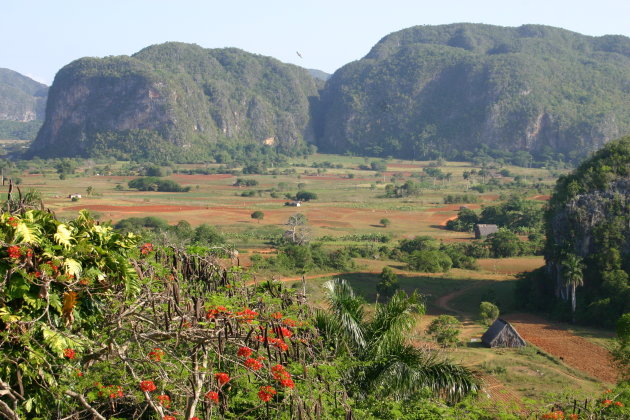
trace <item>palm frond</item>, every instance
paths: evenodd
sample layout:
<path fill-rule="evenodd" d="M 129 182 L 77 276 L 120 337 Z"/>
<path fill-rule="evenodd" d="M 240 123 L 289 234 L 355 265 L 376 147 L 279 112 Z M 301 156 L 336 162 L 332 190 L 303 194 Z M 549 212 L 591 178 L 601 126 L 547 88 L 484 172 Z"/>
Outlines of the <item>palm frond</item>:
<path fill-rule="evenodd" d="M 392 349 L 392 353 L 385 359 L 381 359 L 374 364 L 366 376 L 368 380 L 366 384 L 369 390 L 399 399 L 405 398 L 422 389 L 429 389 L 431 393 L 444 399 L 449 402 L 457 402 L 467 395 L 478 390 L 478 383 L 471 371 L 464 367 L 453 363 L 447 360 L 438 358 L 436 354 L 430 354 L 408 345 L 401 345 L 396 349 Z"/>
<path fill-rule="evenodd" d="M 363 322 L 364 313 L 363 308 L 363 302 L 361 298 L 355 296 L 351 286 L 343 279 L 336 278 L 324 283 L 324 287 L 327 291 L 326 299 L 334 316 L 338 321 L 345 334 L 347 334 L 355 346 L 360 349 L 364 348 L 366 344 Z"/>
<path fill-rule="evenodd" d="M 388 353 L 390 348 L 395 348 L 401 344 L 406 340 L 408 334 L 412 329 L 416 322 L 414 313 L 423 313 L 424 307 L 420 301 L 420 296 L 415 293 L 409 296 L 403 291 L 398 291 L 386 304 L 378 305 L 374 319 L 368 325 L 367 331 L 368 331 L 369 352 L 370 357 L 379 357 Z"/>

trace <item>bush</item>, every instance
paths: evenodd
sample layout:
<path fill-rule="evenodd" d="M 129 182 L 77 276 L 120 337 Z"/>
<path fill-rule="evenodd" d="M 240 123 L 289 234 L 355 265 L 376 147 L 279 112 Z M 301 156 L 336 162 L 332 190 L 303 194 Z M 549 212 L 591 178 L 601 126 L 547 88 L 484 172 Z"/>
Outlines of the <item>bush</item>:
<path fill-rule="evenodd" d="M 498 258 L 506 258 L 521 255 L 523 252 L 523 248 L 522 243 L 516 234 L 506 229 L 502 228 L 496 233 L 489 235 L 485 242 L 488 245 L 493 257 Z"/>
<path fill-rule="evenodd" d="M 390 267 L 384 267 L 380 275 L 380 280 L 376 287 L 377 292 L 382 296 L 387 298 L 391 297 L 400 287 L 398 277 Z"/>
<path fill-rule="evenodd" d="M 305 191 L 299 191 L 296 195 L 296 200 L 301 201 L 308 201 L 317 199 L 318 197 L 316 193 Z"/>
<path fill-rule="evenodd" d="M 176 182 L 171 180 L 166 180 L 155 177 L 140 177 L 142 178 L 137 178 L 128 182 L 129 188 L 133 188 L 142 191 L 176 192 L 186 192 L 190 191 L 191 187 L 183 187 Z"/>
<path fill-rule="evenodd" d="M 461 324 L 455 316 L 445 315 L 441 315 L 431 322 L 425 332 L 430 335 L 443 347 L 453 347 L 457 345 L 459 341 L 459 335 L 461 331 Z"/>
<path fill-rule="evenodd" d="M 489 325 L 493 323 L 499 316 L 500 312 L 498 307 L 494 304 L 490 302 L 481 302 L 480 306 L 480 310 L 479 314 L 481 322 L 485 325 Z"/>
<path fill-rule="evenodd" d="M 427 250 L 423 251 L 415 251 L 409 256 L 408 263 L 410 269 L 422 272 L 447 272 L 452 267 L 453 263 L 450 257 L 445 253 L 438 250 Z"/>
<path fill-rule="evenodd" d="M 384 227 L 387 227 L 391 225 L 391 221 L 389 220 L 390 219 L 384 218 L 380 220 L 380 224 Z"/>

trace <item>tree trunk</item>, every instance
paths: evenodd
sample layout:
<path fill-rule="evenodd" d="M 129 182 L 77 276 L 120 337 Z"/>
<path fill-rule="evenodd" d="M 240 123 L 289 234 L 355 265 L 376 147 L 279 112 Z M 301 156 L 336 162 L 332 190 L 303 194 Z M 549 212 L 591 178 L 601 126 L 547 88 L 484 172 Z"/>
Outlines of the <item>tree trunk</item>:
<path fill-rule="evenodd" d="M 576 301 L 576 287 L 575 283 L 572 283 L 572 322 L 575 323 L 575 319 Z"/>

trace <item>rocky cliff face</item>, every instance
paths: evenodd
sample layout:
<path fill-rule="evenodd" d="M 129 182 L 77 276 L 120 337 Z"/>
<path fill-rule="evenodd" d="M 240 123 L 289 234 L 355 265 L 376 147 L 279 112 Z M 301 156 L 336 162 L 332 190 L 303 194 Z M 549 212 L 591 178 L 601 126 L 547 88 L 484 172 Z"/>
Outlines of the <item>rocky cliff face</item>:
<path fill-rule="evenodd" d="M 608 144 L 591 158 L 582 163 L 574 173 L 561 177 L 550 200 L 546 217 L 547 239 L 545 254 L 547 272 L 554 283 L 556 295 L 564 299 L 568 298 L 564 265 L 570 255 L 576 255 L 583 263 L 583 283 L 578 294 L 581 316 L 612 324 L 620 314 L 630 310 L 630 136 Z"/>
<path fill-rule="evenodd" d="M 69 64 L 58 73 L 50 91 L 46 120 L 30 151 L 30 155 L 49 156 L 89 156 L 112 153 L 118 156 L 121 149 L 127 157 L 146 157 L 147 147 L 181 158 L 183 154 L 200 158 L 205 145 L 221 140 L 231 139 L 262 143 L 271 138 L 276 146 L 290 148 L 303 139 L 312 141 L 314 136 L 310 116 L 311 101 L 318 96 L 318 83 L 303 69 L 266 57 L 251 54 L 235 49 L 209 50 L 191 44 L 170 43 L 146 48 L 132 57 L 86 58 Z"/>
<path fill-rule="evenodd" d="M 471 24 L 455 24 L 440 26 L 417 26 L 385 36 L 364 59 L 346 65 L 331 76 L 322 94 L 323 116 L 318 127 L 320 149 L 333 152 L 364 151 L 377 155 L 428 157 L 437 154 L 447 157 L 459 157 L 462 151 L 474 150 L 482 145 L 491 149 L 507 151 L 526 150 L 539 155 L 551 152 L 567 154 L 596 150 L 609 141 L 630 131 L 630 39 L 623 37 L 589 37 L 559 29 L 533 25 L 511 28 Z"/>
<path fill-rule="evenodd" d="M 27 122 L 35 120 L 43 120 L 48 89 L 46 85 L 37 82 L 27 77 L 8 69 L 0 69 L 0 120 L 23 122 Z"/>

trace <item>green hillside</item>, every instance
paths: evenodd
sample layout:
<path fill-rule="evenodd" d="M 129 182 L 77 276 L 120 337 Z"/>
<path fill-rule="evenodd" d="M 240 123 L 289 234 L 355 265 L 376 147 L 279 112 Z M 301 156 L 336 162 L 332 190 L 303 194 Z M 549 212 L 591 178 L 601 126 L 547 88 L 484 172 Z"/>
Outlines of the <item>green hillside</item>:
<path fill-rule="evenodd" d="M 197 161 L 210 158 L 210 146 L 222 140 L 254 142 L 259 144 L 266 140 L 281 150 L 296 152 L 305 140 L 314 140 L 310 116 L 310 101 L 318 95 L 318 82 L 303 69 L 280 62 L 272 58 L 255 55 L 236 49 L 204 49 L 192 44 L 168 43 L 145 48 L 131 57 L 84 58 L 71 63 L 59 71 L 51 88 L 46 120 L 31 150 L 31 155 L 46 156 L 113 156 L 121 158 L 154 158 Z"/>
<path fill-rule="evenodd" d="M 318 127 L 319 147 L 322 151 L 364 153 L 422 158 L 434 158 L 439 155 L 447 158 L 468 157 L 466 153 L 485 148 L 497 153 L 524 150 L 536 156 L 556 153 L 577 157 L 600 147 L 608 141 L 630 132 L 630 39 L 620 36 L 591 37 L 551 27 L 532 25 L 511 28 L 477 24 L 453 24 L 440 26 L 417 26 L 390 34 L 377 43 L 365 58 L 346 65 L 331 76 L 322 95 L 322 118 Z"/>
<path fill-rule="evenodd" d="M 44 117 L 48 87 L 16 72 L 8 69 L 0 68 L 0 139 L 19 139 L 30 140 L 34 139 Z"/>

